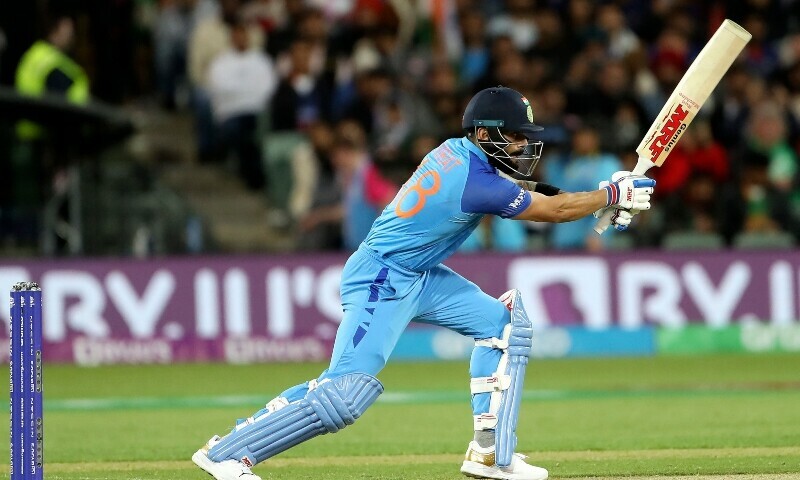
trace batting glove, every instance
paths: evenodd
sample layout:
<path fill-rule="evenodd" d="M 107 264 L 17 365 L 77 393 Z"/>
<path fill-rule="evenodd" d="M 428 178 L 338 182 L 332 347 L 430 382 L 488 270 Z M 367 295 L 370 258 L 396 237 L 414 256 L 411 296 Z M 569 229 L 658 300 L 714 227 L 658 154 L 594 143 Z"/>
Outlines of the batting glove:
<path fill-rule="evenodd" d="M 594 212 L 594 216 L 598 219 L 602 217 L 605 211 L 611 207 L 614 213 L 611 218 L 612 224 L 616 230 L 623 231 L 627 229 L 631 222 L 633 217 L 639 213 L 641 209 L 628 209 L 622 208 L 617 205 L 608 206 L 600 209 Z M 613 188 L 610 183 L 615 183 L 619 184 L 622 180 L 634 176 L 628 171 L 618 171 L 613 174 L 611 182 L 607 181 L 603 181 L 599 183 L 599 189 Z M 655 180 L 646 179 L 651 181 L 655 186 Z M 650 187 L 650 193 L 652 193 L 652 187 Z M 649 192 L 647 201 L 649 202 Z"/>
<path fill-rule="evenodd" d="M 600 219 L 607 210 L 612 208 L 613 214 L 611 218 L 611 224 L 617 231 L 623 231 L 628 228 L 634 216 L 640 212 L 637 210 L 627 210 L 614 206 L 610 206 L 599 209 L 593 213 L 594 217 Z M 611 182 L 605 181 L 600 182 L 600 189 L 602 189 Z"/>
<path fill-rule="evenodd" d="M 617 179 L 612 176 L 612 181 L 607 185 L 603 187 L 606 191 L 607 195 L 607 206 L 615 205 L 623 209 L 642 210 L 646 210 L 650 209 L 650 195 L 653 193 L 656 182 L 654 180 L 642 175 L 630 175 Z M 623 172 L 617 172 L 615 175 Z"/>

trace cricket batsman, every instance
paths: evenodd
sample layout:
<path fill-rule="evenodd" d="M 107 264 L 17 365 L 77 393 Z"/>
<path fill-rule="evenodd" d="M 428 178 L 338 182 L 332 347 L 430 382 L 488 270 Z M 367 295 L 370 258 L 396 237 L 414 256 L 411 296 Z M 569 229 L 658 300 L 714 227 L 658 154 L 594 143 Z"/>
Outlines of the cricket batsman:
<path fill-rule="evenodd" d="M 462 120 L 465 136 L 447 140 L 428 154 L 373 225 L 367 238 L 347 261 L 342 274 L 341 297 L 344 315 L 336 336 L 329 367 L 319 377 L 287 389 L 251 417 L 238 420 L 232 431 L 222 438 L 214 436 L 191 457 L 197 465 L 218 480 L 260 480 L 250 467 L 316 436 L 336 432 L 355 422 L 384 390 L 376 375 L 383 369 L 403 331 L 411 321 L 443 326 L 475 340 L 470 362 L 474 438 L 469 442 L 461 472 L 470 477 L 517 480 L 544 480 L 549 476 L 546 469 L 527 464 L 524 456 L 514 452 L 517 442 L 516 431 L 527 362 L 531 351 L 533 330 L 517 289 L 510 290 L 497 299 L 442 264 L 476 228 L 484 215 L 540 222 L 568 222 L 612 208 L 614 228 L 626 229 L 636 212 L 649 209 L 655 180 L 619 171 L 596 191 L 568 193 L 550 185 L 529 181 L 516 182 L 500 174 L 530 176 L 541 156 L 542 142 L 534 140 L 541 127 L 535 124 L 531 104 L 519 92 L 502 86 L 479 91 L 467 105 Z"/>

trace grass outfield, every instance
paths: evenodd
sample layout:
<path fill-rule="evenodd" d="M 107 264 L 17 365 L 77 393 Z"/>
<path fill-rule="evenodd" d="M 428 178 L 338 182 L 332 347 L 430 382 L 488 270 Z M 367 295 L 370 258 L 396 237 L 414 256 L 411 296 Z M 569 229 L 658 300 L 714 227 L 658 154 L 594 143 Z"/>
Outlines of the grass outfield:
<path fill-rule="evenodd" d="M 531 462 L 549 469 L 552 478 L 661 479 L 686 477 L 695 480 L 800 479 L 800 355 L 718 356 L 617 359 L 536 360 L 529 365 L 517 450 L 531 456 Z M 188 458 L 211 434 L 228 432 L 234 418 L 251 414 L 284 388 L 317 375 L 324 366 L 317 363 L 243 366 L 213 365 L 133 366 L 86 368 L 48 364 L 45 369 L 45 471 L 47 480 L 72 479 L 209 479 Z M 387 392 L 356 424 L 339 433 L 316 438 L 253 469 L 265 479 L 458 479 L 463 452 L 472 434 L 466 363 L 393 363 L 380 375 Z M 0 455 L 8 459 L 8 442 L 1 442 Z M 0 469 L 0 478 L 8 478 L 8 463 Z"/>

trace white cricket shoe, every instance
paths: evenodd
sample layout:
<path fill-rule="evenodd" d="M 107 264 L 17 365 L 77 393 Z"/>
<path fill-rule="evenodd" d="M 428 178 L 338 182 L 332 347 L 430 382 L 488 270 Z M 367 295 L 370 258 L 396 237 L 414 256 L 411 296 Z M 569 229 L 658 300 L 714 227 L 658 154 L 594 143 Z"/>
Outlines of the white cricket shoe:
<path fill-rule="evenodd" d="M 216 480 L 262 480 L 260 476 L 255 475 L 246 465 L 239 461 L 231 459 L 220 462 L 212 461 L 208 456 L 209 450 L 221 440 L 219 436 L 214 435 L 203 447 L 193 454 L 192 461 Z"/>
<path fill-rule="evenodd" d="M 482 448 L 473 440 L 469 445 L 460 471 L 468 477 L 505 480 L 546 480 L 549 472 L 543 468 L 527 464 L 524 460 L 526 456 L 517 453 L 513 455 L 511 464 L 507 467 L 501 468 L 495 464 L 495 446 Z"/>

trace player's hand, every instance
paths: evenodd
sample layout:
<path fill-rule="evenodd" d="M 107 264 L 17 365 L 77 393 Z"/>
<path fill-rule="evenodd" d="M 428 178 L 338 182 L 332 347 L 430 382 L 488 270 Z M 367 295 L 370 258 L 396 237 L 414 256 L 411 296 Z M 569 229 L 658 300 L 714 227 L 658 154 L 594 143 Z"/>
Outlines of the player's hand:
<path fill-rule="evenodd" d="M 634 216 L 640 212 L 637 210 L 627 210 L 619 208 L 614 208 L 614 213 L 611 218 L 611 223 L 617 231 L 622 231 L 626 230 L 629 226 Z"/>
<path fill-rule="evenodd" d="M 634 216 L 640 212 L 640 210 L 629 210 L 613 206 L 609 206 L 597 210 L 593 214 L 595 218 L 601 218 L 607 209 L 613 209 L 613 214 L 611 218 L 611 223 L 616 230 L 623 231 L 628 228 Z M 612 181 L 618 181 L 626 177 L 631 176 L 631 172 L 627 171 L 617 171 L 612 176 Z M 601 181 L 598 188 L 602 190 L 612 182 L 606 181 Z"/>
<path fill-rule="evenodd" d="M 617 231 L 623 231 L 628 228 L 634 216 L 640 212 L 637 210 L 628 210 L 613 206 L 600 208 L 593 213 L 594 217 L 600 219 L 609 208 L 614 212 L 611 218 L 611 224 Z M 605 181 L 601 183 L 601 189 L 610 182 Z"/>
<path fill-rule="evenodd" d="M 620 171 L 615 173 L 610 183 L 604 187 L 607 193 L 608 202 L 607 206 L 616 206 L 619 208 L 627 210 L 650 210 L 650 195 L 653 193 L 656 182 L 654 180 L 642 175 L 632 175 L 627 172 Z"/>

